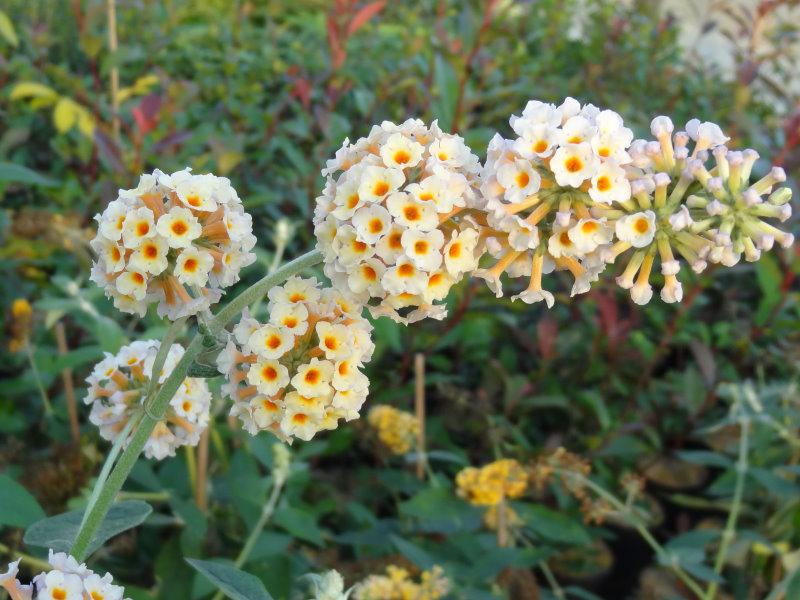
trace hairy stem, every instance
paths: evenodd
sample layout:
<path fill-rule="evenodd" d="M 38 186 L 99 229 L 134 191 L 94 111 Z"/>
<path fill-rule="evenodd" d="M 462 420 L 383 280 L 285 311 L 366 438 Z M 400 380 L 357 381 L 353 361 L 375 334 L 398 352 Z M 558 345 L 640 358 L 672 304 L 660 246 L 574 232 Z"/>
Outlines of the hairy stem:
<path fill-rule="evenodd" d="M 741 509 L 748 463 L 749 431 L 750 421 L 748 417 L 741 417 L 740 422 L 741 431 L 739 441 L 738 460 L 736 464 L 736 478 L 733 499 L 714 564 L 714 572 L 719 576 L 722 572 L 730 545 L 735 535 L 738 516 Z M 710 582 L 705 595 L 705 600 L 713 600 L 716 596 L 718 589 L 718 581 Z"/>
<path fill-rule="evenodd" d="M 97 495 L 97 500 L 85 517 L 85 521 L 77 534 L 70 553 L 79 561 L 84 560 L 89 546 L 95 534 L 135 464 L 146 442 L 156 425 L 163 417 L 172 398 L 184 380 L 191 365 L 204 349 L 203 342 L 204 335 L 201 331 L 194 337 L 180 360 L 154 396 L 148 400 L 141 420 L 133 431 L 127 447 Z M 213 336 L 220 334 L 227 324 L 235 318 L 243 309 L 268 292 L 270 288 L 281 283 L 290 277 L 321 261 L 321 252 L 314 250 L 303 255 L 285 265 L 273 273 L 267 275 L 245 290 L 222 309 L 207 325 L 206 330 Z"/>

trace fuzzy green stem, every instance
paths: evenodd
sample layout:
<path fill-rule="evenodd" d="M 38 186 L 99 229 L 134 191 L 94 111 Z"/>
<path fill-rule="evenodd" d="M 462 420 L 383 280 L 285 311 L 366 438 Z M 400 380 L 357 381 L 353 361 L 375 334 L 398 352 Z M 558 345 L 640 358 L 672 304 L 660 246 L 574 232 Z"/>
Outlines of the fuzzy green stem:
<path fill-rule="evenodd" d="M 721 575 L 730 545 L 735 536 L 737 521 L 741 509 L 748 465 L 749 431 L 750 421 L 748 417 L 741 417 L 740 422 L 741 431 L 739 442 L 738 461 L 736 465 L 736 477 L 733 500 L 721 539 L 714 565 L 714 574 Z M 705 595 L 705 600 L 714 600 L 718 590 L 718 581 L 710 582 Z"/>
<path fill-rule="evenodd" d="M 626 508 L 625 504 L 614 495 L 588 478 L 576 472 L 557 469 L 558 472 L 577 480 L 584 485 L 609 502 L 635 529 L 656 554 L 695 595 L 701 600 L 705 597 L 702 589 L 675 561 L 670 559 L 670 554 L 653 536 L 638 516 L 632 511 Z"/>
<path fill-rule="evenodd" d="M 49 417 L 53 414 L 53 410 L 43 383 L 37 366 L 35 360 L 32 346 L 29 341 L 26 341 L 24 346 L 27 358 L 36 384 L 42 400 L 45 412 L 45 416 Z"/>
<path fill-rule="evenodd" d="M 132 429 L 141 416 L 142 412 L 138 410 L 128 421 L 116 439 L 109 452 L 87 503 L 81 524 L 81 529 L 85 524 L 86 520 L 96 502 L 100 492 L 103 487 L 120 452 Z"/>
<path fill-rule="evenodd" d="M 204 336 L 202 332 L 194 336 L 182 357 L 153 398 L 148 401 L 144 415 L 132 434 L 130 441 L 99 493 L 96 502 L 87 516 L 77 535 L 70 553 L 79 561 L 83 561 L 90 543 L 137 460 L 145 444 L 156 425 L 163 417 L 172 398 L 184 380 L 191 365 L 204 349 L 203 342 Z M 208 333 L 214 336 L 219 335 L 228 323 L 241 313 L 243 309 L 288 278 L 321 261 L 321 253 L 315 249 L 288 263 L 273 273 L 265 276 L 232 300 L 207 325 Z"/>

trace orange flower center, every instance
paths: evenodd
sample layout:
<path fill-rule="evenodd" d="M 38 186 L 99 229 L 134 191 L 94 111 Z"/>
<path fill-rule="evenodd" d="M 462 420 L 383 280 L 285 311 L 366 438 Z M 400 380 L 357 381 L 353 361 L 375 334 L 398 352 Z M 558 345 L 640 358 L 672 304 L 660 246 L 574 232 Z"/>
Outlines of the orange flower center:
<path fill-rule="evenodd" d="M 276 381 L 278 374 L 275 368 L 271 366 L 267 366 L 262 369 L 262 376 L 264 380 L 271 381 Z"/>
<path fill-rule="evenodd" d="M 52 598 L 55 600 L 66 600 L 67 596 L 67 591 L 62 588 L 56 588 L 52 590 Z"/>
<path fill-rule="evenodd" d="M 157 257 L 158 253 L 158 247 L 152 244 L 148 244 L 144 246 L 143 251 L 144 256 L 149 259 L 153 259 Z"/>
<path fill-rule="evenodd" d="M 608 176 L 602 175 L 604 176 L 599 177 L 596 183 L 596 188 L 600 191 L 606 191 L 611 188 L 611 184 L 610 180 Z"/>
<path fill-rule="evenodd" d="M 523 188 L 527 186 L 530 180 L 530 177 L 528 173 L 524 171 L 522 171 L 517 174 L 516 179 L 517 186 L 520 188 Z"/>
<path fill-rule="evenodd" d="M 602 157 L 606 158 L 610 156 L 610 149 L 606 147 L 598 149 L 598 155 Z"/>
<path fill-rule="evenodd" d="M 424 192 L 419 194 L 418 199 L 421 201 L 427 201 L 432 200 L 434 196 L 432 192 Z"/>
<path fill-rule="evenodd" d="M 184 271 L 189 272 L 194 272 L 197 270 L 198 264 L 197 260 L 192 258 L 187 258 L 184 263 Z"/>
<path fill-rule="evenodd" d="M 367 248 L 367 244 L 363 242 L 357 240 L 353 240 L 352 245 L 352 249 L 356 252 L 361 253 L 365 252 Z"/>
<path fill-rule="evenodd" d="M 362 273 L 364 278 L 370 281 L 375 281 L 377 278 L 377 274 L 375 270 L 369 265 L 365 265 L 362 269 Z"/>
<path fill-rule="evenodd" d="M 575 156 L 570 156 L 565 162 L 565 167 L 567 171 L 572 173 L 579 172 L 584 167 L 583 162 L 579 158 Z"/>
<path fill-rule="evenodd" d="M 292 419 L 295 423 L 302 424 L 306 422 L 308 420 L 308 416 L 302 413 L 296 413 L 292 418 Z"/>
<path fill-rule="evenodd" d="M 335 337 L 331 336 L 326 336 L 324 342 L 325 347 L 331 350 L 335 350 L 338 346 L 338 341 Z"/>
<path fill-rule="evenodd" d="M 179 220 L 172 222 L 171 231 L 175 234 L 180 236 L 185 234 L 188 230 L 188 225 L 186 222 Z"/>
<path fill-rule="evenodd" d="M 308 384 L 315 385 L 320 381 L 321 375 L 318 369 L 310 369 L 305 373 L 304 379 Z"/>
<path fill-rule="evenodd" d="M 560 243 L 565 246 L 570 246 L 572 243 L 568 235 L 568 232 L 565 230 L 560 234 L 559 239 Z"/>
<path fill-rule="evenodd" d="M 419 209 L 415 206 L 411 205 L 412 206 L 407 206 L 403 209 L 403 213 L 407 221 L 416 221 L 420 219 L 420 213 Z"/>
<path fill-rule="evenodd" d="M 299 302 L 300 301 L 304 301 L 306 298 L 304 294 L 297 292 L 296 292 L 289 297 L 290 302 L 295 303 Z"/>
<path fill-rule="evenodd" d="M 374 234 L 382 232 L 384 226 L 382 221 L 378 218 L 373 218 L 369 223 L 369 231 Z"/>
<path fill-rule="evenodd" d="M 373 187 L 373 195 L 378 196 L 382 196 L 386 194 L 389 190 L 389 186 L 387 182 L 384 181 L 380 181 L 375 183 Z"/>
<path fill-rule="evenodd" d="M 289 328 L 293 328 L 296 327 L 298 323 L 298 319 L 296 317 L 290 316 L 283 319 L 283 325 Z"/>
<path fill-rule="evenodd" d="M 438 273 L 435 273 L 429 278 L 428 287 L 433 287 L 437 286 L 442 282 L 443 278 L 442 274 Z"/>
<path fill-rule="evenodd" d="M 121 253 L 118 247 L 114 246 L 111 250 L 111 254 L 112 258 L 115 262 L 120 260 L 121 258 Z"/>
<path fill-rule="evenodd" d="M 458 258 L 461 254 L 461 244 L 459 243 L 453 243 L 450 247 L 448 253 L 451 258 Z"/>
<path fill-rule="evenodd" d="M 574 135 L 568 139 L 567 142 L 570 143 L 575 144 L 580 143 L 584 140 L 581 136 L 577 135 Z"/>
<path fill-rule="evenodd" d="M 538 140 L 533 146 L 533 151 L 537 153 L 542 153 L 546 151 L 548 149 L 549 145 L 547 141 L 543 140 Z"/>
<path fill-rule="evenodd" d="M 414 245 L 414 249 L 415 253 L 420 254 L 426 254 L 428 251 L 429 245 L 426 241 L 422 240 L 418 240 Z"/>
<path fill-rule="evenodd" d="M 586 221 L 582 226 L 582 231 L 585 233 L 591 233 L 597 230 L 599 226 L 596 222 L 592 221 Z"/>
<path fill-rule="evenodd" d="M 359 195 L 357 194 L 353 194 L 347 198 L 347 203 L 346 201 L 347 208 L 351 209 L 353 208 L 358 204 L 359 200 Z"/>
<path fill-rule="evenodd" d="M 414 274 L 414 270 L 413 266 L 408 263 L 404 263 L 398 267 L 398 274 L 403 277 L 409 277 Z"/>
<path fill-rule="evenodd" d="M 275 335 L 272 335 L 266 339 L 266 346 L 273 350 L 279 348 L 281 344 L 281 340 L 279 336 Z"/>
<path fill-rule="evenodd" d="M 648 232 L 650 226 L 648 220 L 644 218 L 638 218 L 634 223 L 634 227 L 637 232 L 641 234 Z"/>
<path fill-rule="evenodd" d="M 146 222 L 139 222 L 136 227 L 136 231 L 137 235 L 142 236 L 146 235 L 149 233 L 150 227 L 148 223 Z"/>
<path fill-rule="evenodd" d="M 410 154 L 405 150 L 397 150 L 393 157 L 394 162 L 398 164 L 405 164 L 409 162 L 411 158 Z"/>
<path fill-rule="evenodd" d="M 132 278 L 135 283 L 139 285 L 140 285 L 144 283 L 144 279 L 143 275 L 137 272 L 133 272 L 135 273 L 132 273 Z"/>
<path fill-rule="evenodd" d="M 402 233 L 393 233 L 389 238 L 389 245 L 391 249 L 398 250 L 402 248 L 401 237 Z"/>
<path fill-rule="evenodd" d="M 201 200 L 199 196 L 200 195 L 195 194 L 191 195 L 186 196 L 186 203 L 193 207 L 197 207 L 201 205 Z"/>

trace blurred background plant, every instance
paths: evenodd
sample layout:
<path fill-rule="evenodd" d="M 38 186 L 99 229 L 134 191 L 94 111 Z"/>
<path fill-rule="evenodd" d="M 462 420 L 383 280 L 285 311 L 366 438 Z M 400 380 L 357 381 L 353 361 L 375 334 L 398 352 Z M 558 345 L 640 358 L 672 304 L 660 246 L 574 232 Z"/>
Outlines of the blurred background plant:
<path fill-rule="evenodd" d="M 5 340 L 0 367 L 0 552 L 42 554 L 22 543 L 22 528 L 43 516 L 83 506 L 106 448 L 87 419 L 81 382 L 94 362 L 131 339 L 161 335 L 164 326 L 153 318 L 121 320 L 88 278 L 92 216 L 146 170 L 192 168 L 230 177 L 254 220 L 260 262 L 244 276 L 250 279 L 314 244 L 309 217 L 322 182 L 319 170 L 345 138 L 365 135 L 373 123 L 417 116 L 463 134 L 479 155 L 494 131 L 508 132 L 507 118 L 533 97 L 558 103 L 566 94 L 616 110 L 642 135 L 654 114 L 669 114 L 678 124 L 694 116 L 719 122 L 738 145 L 759 150 L 758 176 L 777 163 L 793 177 L 800 162 L 799 3 L 789 0 L 686 2 L 575 0 L 267 1 L 7 0 L 0 10 L 0 269 Z M 688 280 L 683 304 L 636 309 L 610 285 L 571 301 L 565 291 L 554 311 L 497 301 L 476 283 L 464 282 L 450 296 L 450 319 L 405 329 L 384 319 L 375 322 L 377 353 L 369 368 L 372 405 L 391 405 L 417 415 L 395 431 L 362 420 L 295 448 L 289 476 L 269 522 L 247 554 L 245 565 L 276 598 L 286 597 L 301 573 L 336 568 L 349 586 L 370 576 L 404 572 L 409 582 L 441 568 L 452 598 L 693 598 L 692 591 L 674 575 L 676 565 L 713 598 L 800 598 L 798 401 L 800 253 L 797 246 L 725 272 Z M 215 394 L 215 422 L 200 447 L 159 464 L 141 459 L 123 496 L 150 501 L 156 509 L 141 528 L 121 534 L 96 556 L 138 598 L 203 598 L 214 591 L 181 557 L 235 557 L 266 505 L 273 459 L 271 438 L 247 436 L 225 418 L 225 402 Z M 499 509 L 473 506 L 456 495 L 455 474 L 502 458 L 517 459 L 537 484 Z M 415 354 L 423 354 L 427 374 L 415 397 Z"/>

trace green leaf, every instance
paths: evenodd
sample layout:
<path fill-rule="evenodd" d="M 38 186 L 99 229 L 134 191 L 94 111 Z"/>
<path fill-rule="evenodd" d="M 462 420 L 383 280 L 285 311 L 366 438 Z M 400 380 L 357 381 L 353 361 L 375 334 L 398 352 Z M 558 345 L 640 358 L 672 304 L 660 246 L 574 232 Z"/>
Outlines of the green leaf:
<path fill-rule="evenodd" d="M 11 21 L 4 11 L 0 11 L 0 37 L 4 38 L 8 43 L 10 45 L 15 48 L 18 46 L 19 42 L 15 29 Z"/>
<path fill-rule="evenodd" d="M 733 467 L 733 461 L 724 455 L 709 451 L 697 450 L 689 450 L 685 451 L 677 451 L 677 456 L 684 461 L 695 464 L 725 468 L 729 468 Z"/>
<path fill-rule="evenodd" d="M 275 523 L 283 528 L 295 537 L 305 540 L 319 546 L 323 546 L 322 533 L 318 526 L 309 513 L 290 506 L 285 506 L 276 512 L 273 519 Z"/>
<path fill-rule="evenodd" d="M 581 545 L 591 543 L 591 538 L 585 528 L 579 521 L 563 513 L 538 504 L 530 504 L 512 503 L 513 510 L 524 520 L 525 524 L 539 536 L 551 541 L 572 545 Z"/>
<path fill-rule="evenodd" d="M 407 517 L 412 517 L 418 520 L 418 528 L 426 532 L 451 533 L 467 531 L 474 531 L 480 527 L 481 519 L 480 511 L 454 495 L 450 489 L 443 487 L 432 487 L 424 489 L 416 494 L 410 499 L 399 505 L 400 514 Z"/>
<path fill-rule="evenodd" d="M 0 162 L 0 182 L 17 183 L 31 185 L 37 185 L 43 187 L 55 187 L 60 185 L 60 182 L 40 174 L 24 166 L 6 162 Z"/>
<path fill-rule="evenodd" d="M 186 561 L 195 569 L 233 600 L 273 600 L 266 590 L 262 582 L 255 576 L 229 565 L 217 562 L 186 558 Z"/>
<path fill-rule="evenodd" d="M 14 527 L 26 527 L 46 517 L 45 513 L 36 500 L 23 486 L 7 475 L 0 475 L 0 525 L 6 525 Z"/>
<path fill-rule="evenodd" d="M 31 525 L 26 531 L 24 537 L 24 542 L 29 545 L 50 548 L 58 552 L 68 552 L 78 532 L 83 516 L 84 510 L 74 510 L 55 516 L 43 519 Z M 94 537 L 87 550 L 87 554 L 91 554 L 100 547 L 109 539 L 124 531 L 137 526 L 143 522 L 152 511 L 150 505 L 142 501 L 132 500 L 114 504 L 97 530 Z"/>
<path fill-rule="evenodd" d="M 390 535 L 391 539 L 399 552 L 416 565 L 423 569 L 429 569 L 435 565 L 437 561 L 426 551 L 414 544 L 404 539 L 394 535 Z"/>

